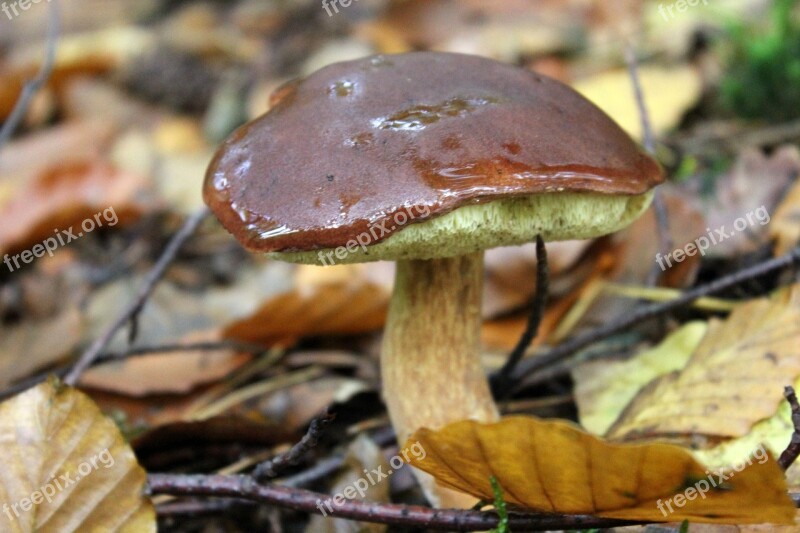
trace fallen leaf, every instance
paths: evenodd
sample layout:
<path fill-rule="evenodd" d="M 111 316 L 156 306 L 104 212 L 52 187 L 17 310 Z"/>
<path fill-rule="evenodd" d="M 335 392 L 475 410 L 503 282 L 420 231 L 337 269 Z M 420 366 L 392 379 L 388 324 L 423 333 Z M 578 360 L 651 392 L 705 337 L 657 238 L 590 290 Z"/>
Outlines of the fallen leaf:
<path fill-rule="evenodd" d="M 170 393 L 178 394 L 187 392 L 199 385 L 216 381 L 227 375 L 251 359 L 250 354 L 242 354 L 230 349 L 188 351 L 155 353 L 123 359 L 117 362 L 110 362 L 90 369 L 81 377 L 80 386 L 116 392 L 133 396 Z M 219 329 L 186 335 L 179 343 L 191 344 L 198 343 L 213 343 L 222 341 Z"/>
<path fill-rule="evenodd" d="M 0 255 L 25 249 L 49 239 L 54 250 L 97 228 L 111 227 L 137 219 L 145 209 L 140 196 L 148 186 L 141 176 L 122 172 L 101 161 L 88 161 L 77 164 L 60 166 L 50 169 L 19 189 L 0 208 Z"/>
<path fill-rule="evenodd" d="M 574 393 L 579 412 L 579 418 L 581 425 L 591 432 L 600 435 L 605 434 L 624 409 L 633 399 L 645 384 L 658 377 L 683 368 L 707 331 L 707 326 L 704 322 L 697 321 L 686 324 L 670 335 L 658 346 L 644 352 L 629 360 L 618 361 L 608 358 L 585 362 L 573 370 L 572 374 L 575 385 Z"/>
<path fill-rule="evenodd" d="M 9 505 L 3 520 L 3 531 L 18 532 L 107 531 L 136 533 L 156 530 L 155 513 L 150 502 L 143 494 L 147 477 L 113 421 L 104 416 L 91 399 L 75 389 L 61 385 L 52 380 L 41 384 L 0 404 L 0 453 L 5 459 L 0 485 L 0 500 Z"/>
<path fill-rule="evenodd" d="M 351 335 L 379 330 L 385 322 L 388 298 L 384 290 L 361 280 L 300 288 L 273 298 L 260 307 L 258 311 L 248 318 L 234 323 L 226 327 L 223 334 L 225 338 L 264 344 L 287 344 L 305 336 L 330 335 Z"/>
<path fill-rule="evenodd" d="M 794 524 L 795 507 L 788 495 L 783 471 L 769 455 L 764 462 L 752 461 L 742 469 L 733 470 L 723 488 L 708 486 L 701 499 L 697 499 L 697 488 L 693 498 L 684 497 L 684 492 L 707 478 L 706 468 L 694 460 L 688 450 L 669 444 L 617 444 L 606 442 L 565 421 L 547 421 L 529 417 L 512 416 L 490 425 L 471 421 L 459 421 L 436 431 L 424 428 L 412 435 L 405 447 L 418 443 L 427 453 L 408 458 L 409 463 L 434 476 L 443 486 L 464 492 L 486 501 L 494 501 L 490 477 L 496 478 L 508 503 L 528 510 L 569 514 L 595 514 L 602 517 L 663 522 L 685 520 L 713 523 L 761 523 Z M 668 502 L 675 506 L 672 514 L 658 510 Z M 677 505 L 678 497 L 683 497 L 683 506 Z"/>
<path fill-rule="evenodd" d="M 702 85 L 698 72 L 691 66 L 666 66 L 642 65 L 638 71 L 654 135 L 660 136 L 676 126 L 685 113 L 700 97 Z M 635 138 L 642 138 L 640 113 L 637 105 L 629 72 L 625 68 L 601 73 L 574 83 L 574 88 L 612 117 L 622 128 Z"/>
<path fill-rule="evenodd" d="M 15 184 L 0 196 L 0 202 L 5 203 L 19 188 L 32 182 L 52 168 L 74 166 L 88 161 L 99 160 L 108 148 L 115 133 L 115 129 L 105 121 L 95 120 L 83 120 L 56 126 L 44 131 L 34 133 L 13 141 L 0 154 L 0 182 Z"/>
<path fill-rule="evenodd" d="M 677 434 L 695 434 L 720 437 L 737 437 L 747 434 L 755 423 L 774 414 L 782 398 L 783 387 L 794 382 L 800 373 L 800 352 L 797 348 L 800 331 L 800 284 L 779 291 L 770 298 L 763 298 L 746 302 L 737 307 L 725 321 L 709 320 L 708 331 L 683 368 L 660 377 L 646 385 L 636 396 L 606 435 L 614 439 Z"/>

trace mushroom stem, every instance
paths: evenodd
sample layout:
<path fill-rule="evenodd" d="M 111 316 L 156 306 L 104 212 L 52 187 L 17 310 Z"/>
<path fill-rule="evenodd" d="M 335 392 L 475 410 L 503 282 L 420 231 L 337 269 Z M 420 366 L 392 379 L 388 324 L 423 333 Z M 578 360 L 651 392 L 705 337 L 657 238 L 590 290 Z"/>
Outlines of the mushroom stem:
<path fill-rule="evenodd" d="M 439 428 L 453 422 L 466 419 L 491 422 L 499 418 L 480 359 L 479 344 L 483 274 L 483 251 L 472 254 L 449 258 L 398 261 L 394 292 L 391 300 L 382 349 L 381 364 L 385 400 L 399 444 L 403 445 L 413 432 L 422 427 Z M 423 472 L 414 471 L 431 503 L 438 507 L 468 507 L 476 502 L 473 498 L 436 486 L 433 479 Z"/>

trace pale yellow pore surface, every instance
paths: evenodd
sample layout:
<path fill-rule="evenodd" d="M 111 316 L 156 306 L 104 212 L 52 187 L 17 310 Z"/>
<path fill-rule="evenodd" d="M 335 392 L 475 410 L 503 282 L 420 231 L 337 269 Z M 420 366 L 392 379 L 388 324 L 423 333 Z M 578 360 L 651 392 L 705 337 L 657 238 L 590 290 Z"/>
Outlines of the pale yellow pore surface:
<path fill-rule="evenodd" d="M 628 196 L 591 193 L 549 193 L 499 200 L 487 203 L 464 206 L 442 216 L 418 223 L 413 223 L 413 216 L 424 214 L 424 209 L 410 208 L 397 221 L 407 218 L 406 226 L 381 242 L 375 243 L 369 231 L 358 237 L 363 246 L 353 240 L 348 250 L 341 248 L 337 256 L 331 248 L 307 252 L 275 253 L 267 254 L 275 259 L 298 263 L 325 265 L 368 262 L 380 260 L 423 259 L 458 256 L 496 247 L 518 245 L 533 241 L 540 234 L 545 241 L 591 238 L 612 233 L 630 224 L 649 206 L 653 196 L 651 191 L 640 195 Z M 391 221 L 383 226 L 390 229 L 396 222 Z M 381 231 L 373 231 L 377 236 Z"/>

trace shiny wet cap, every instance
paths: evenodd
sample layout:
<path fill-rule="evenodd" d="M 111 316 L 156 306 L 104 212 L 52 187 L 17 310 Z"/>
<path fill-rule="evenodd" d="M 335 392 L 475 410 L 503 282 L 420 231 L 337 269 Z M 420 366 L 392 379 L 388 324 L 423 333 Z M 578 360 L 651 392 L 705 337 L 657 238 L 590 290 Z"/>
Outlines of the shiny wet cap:
<path fill-rule="evenodd" d="M 265 252 L 301 252 L 342 247 L 367 234 L 369 247 L 464 207 L 526 197 L 563 195 L 558 210 L 569 206 L 570 193 L 593 193 L 584 197 L 643 195 L 663 180 L 662 170 L 611 118 L 571 88 L 539 74 L 490 59 L 451 53 L 420 52 L 372 57 L 331 65 L 279 89 L 273 99 L 275 105 L 267 114 L 236 130 L 218 151 L 207 172 L 203 197 L 224 226 L 250 250 Z M 404 250 L 380 258 L 415 257 L 414 251 Z M 641 201 L 635 209 L 647 208 Z"/>

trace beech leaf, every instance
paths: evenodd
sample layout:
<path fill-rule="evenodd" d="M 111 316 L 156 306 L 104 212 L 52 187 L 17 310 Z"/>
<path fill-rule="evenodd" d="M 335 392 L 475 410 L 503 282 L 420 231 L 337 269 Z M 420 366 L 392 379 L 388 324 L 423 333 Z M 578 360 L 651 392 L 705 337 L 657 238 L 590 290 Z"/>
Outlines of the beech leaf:
<path fill-rule="evenodd" d="M 0 474 L 1 531 L 18 533 L 35 531 L 40 532 L 92 531 L 141 533 L 156 530 L 154 509 L 143 493 L 146 477 L 145 471 L 139 466 L 133 452 L 112 420 L 106 417 L 89 397 L 75 389 L 51 380 L 26 391 L 0 404 L 0 454 L 4 459 L 4 466 Z"/>
<path fill-rule="evenodd" d="M 638 444 L 617 444 L 602 440 L 565 421 L 546 421 L 532 417 L 512 416 L 495 423 L 484 424 L 469 420 L 453 423 L 439 430 L 421 429 L 411 436 L 406 446 L 422 446 L 426 453 L 408 459 L 410 464 L 434 476 L 442 486 L 467 493 L 485 501 L 493 501 L 494 493 L 490 480 L 495 477 L 508 504 L 534 511 L 570 514 L 594 514 L 602 517 L 662 522 L 689 521 L 726 524 L 763 523 L 794 524 L 795 508 L 788 494 L 783 471 L 766 451 L 744 464 L 744 468 L 725 472 L 727 479 L 719 485 L 711 486 L 710 479 L 717 480 L 715 472 L 708 472 L 687 450 L 671 444 L 658 443 Z M 709 487 L 700 498 L 695 487 L 702 481 Z M 665 509 L 668 501 L 673 512 L 669 513 L 658 508 Z M 690 489 L 695 489 L 694 498 L 687 498 Z"/>

